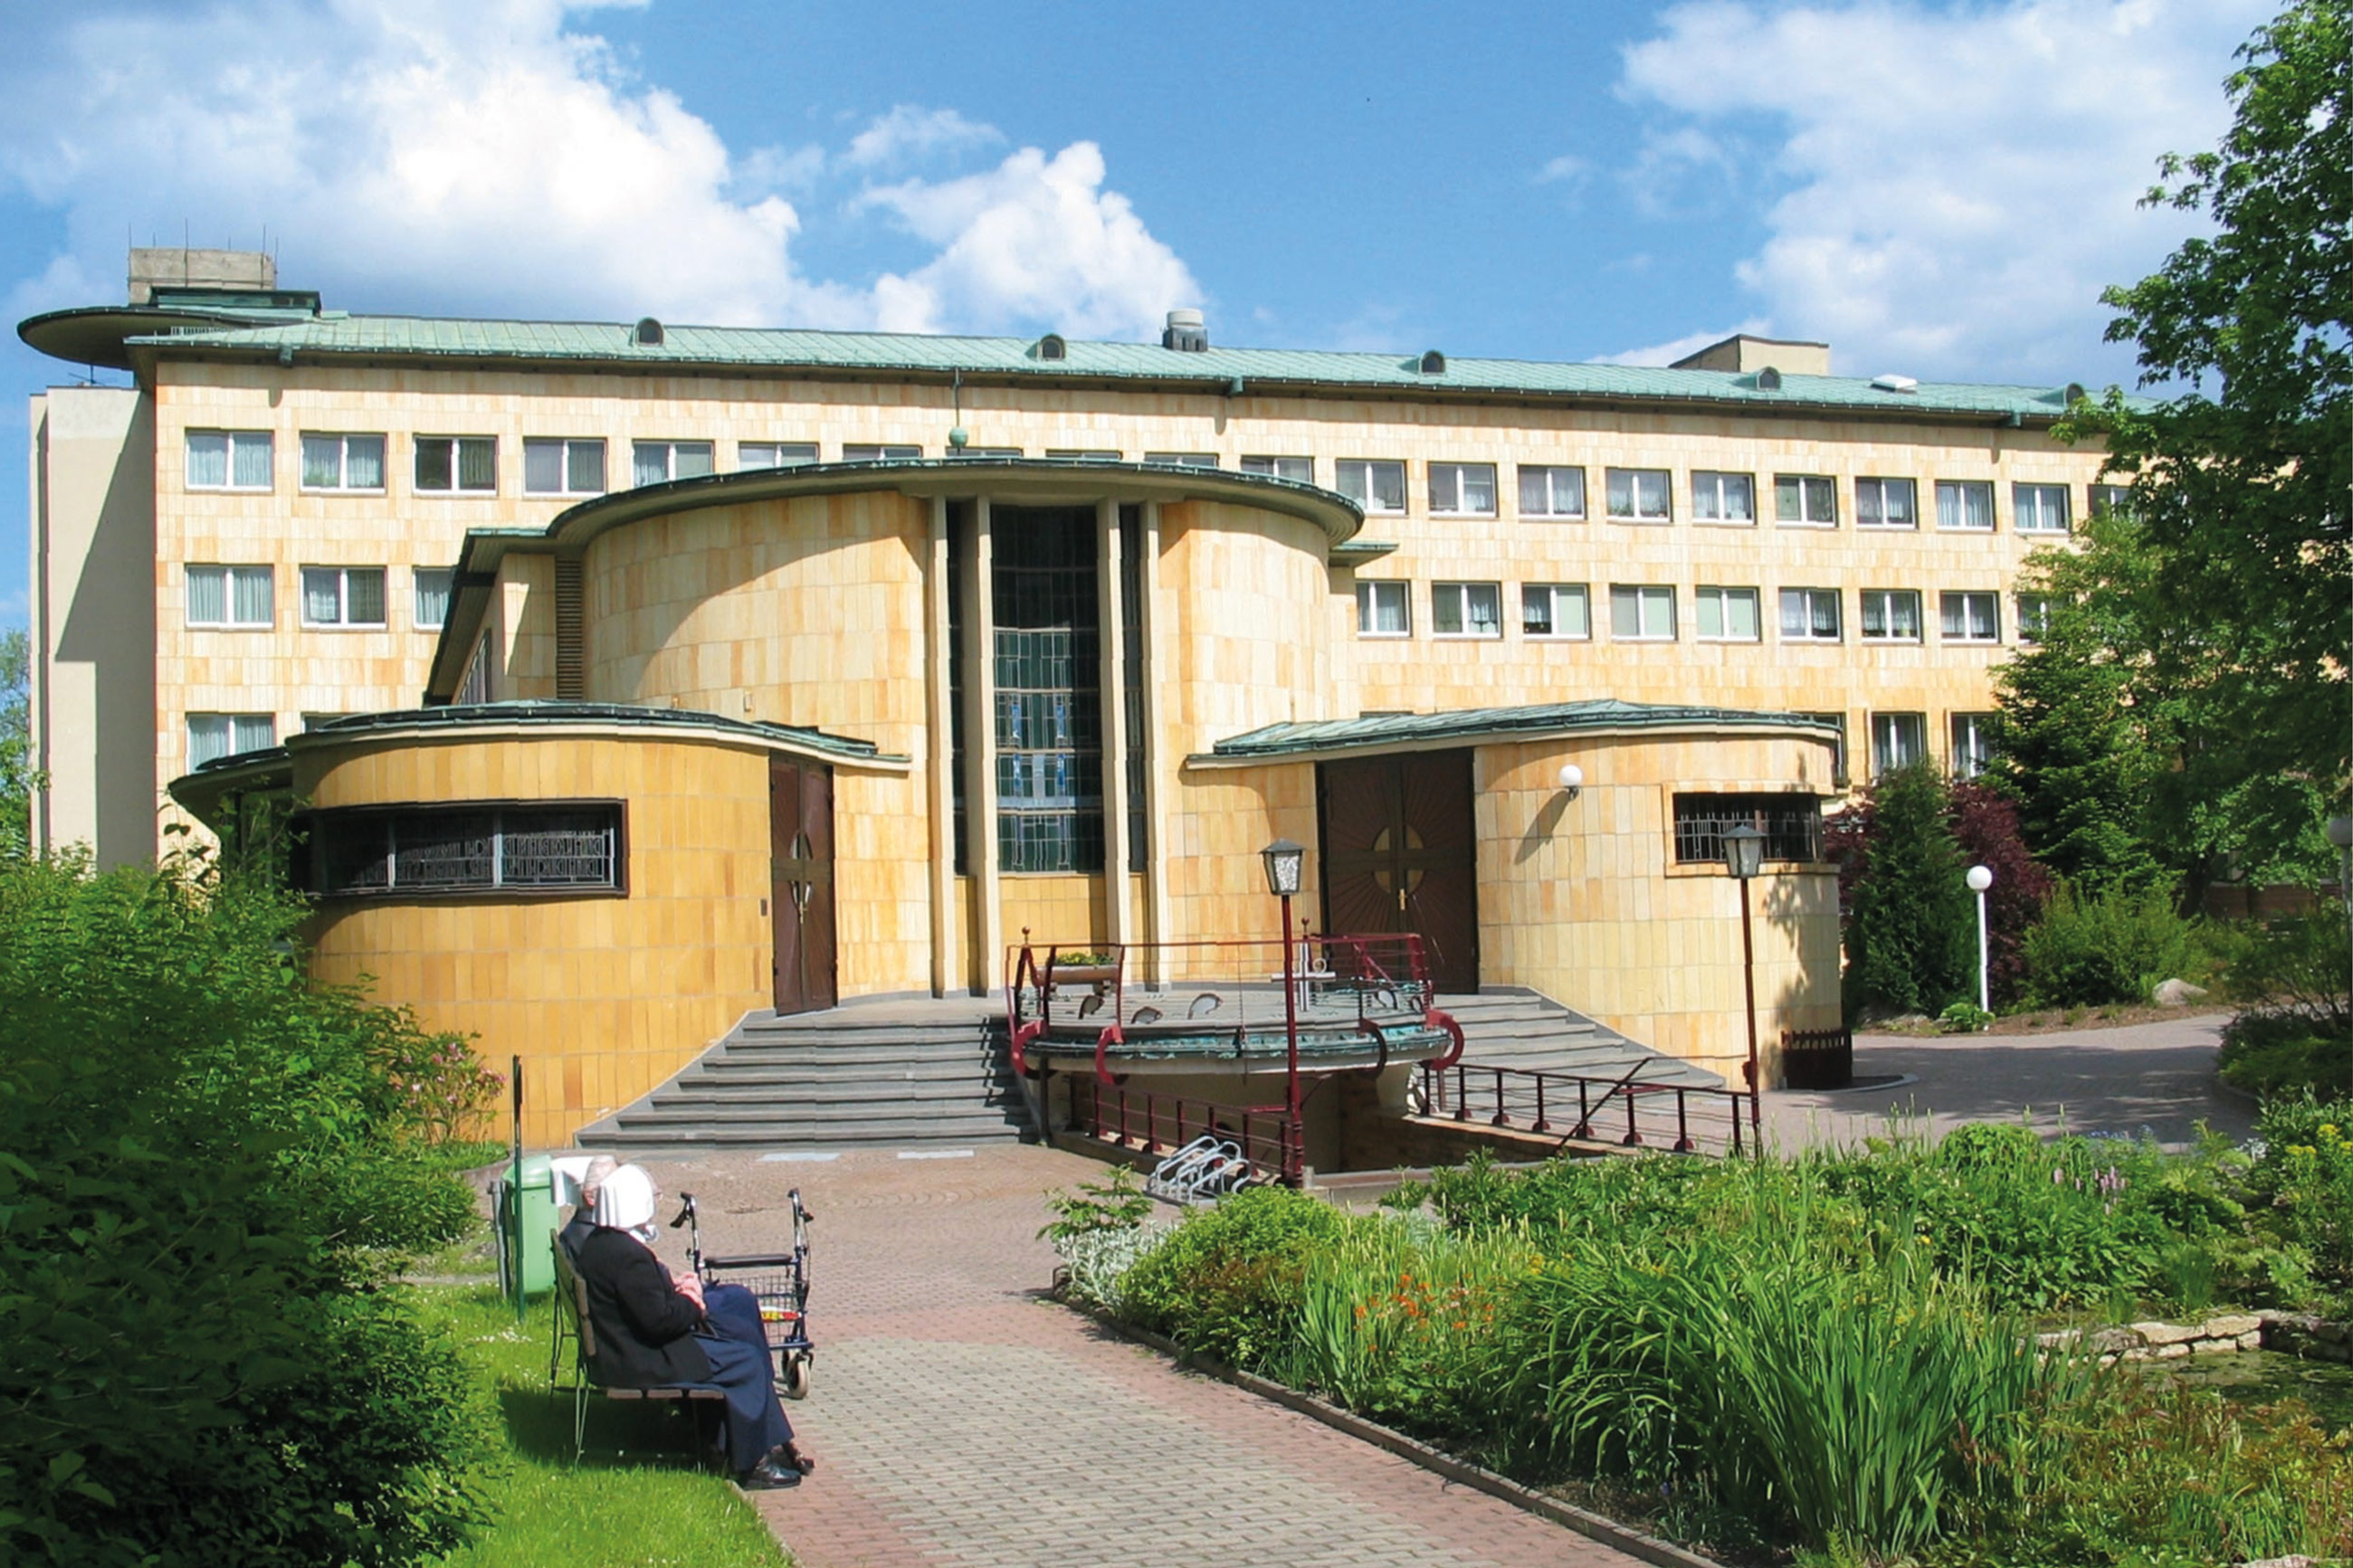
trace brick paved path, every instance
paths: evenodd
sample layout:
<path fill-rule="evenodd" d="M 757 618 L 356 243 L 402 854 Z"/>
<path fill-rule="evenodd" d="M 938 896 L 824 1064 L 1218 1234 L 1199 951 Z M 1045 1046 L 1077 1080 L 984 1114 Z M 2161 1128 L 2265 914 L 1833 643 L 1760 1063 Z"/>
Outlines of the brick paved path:
<path fill-rule="evenodd" d="M 747 1154 L 648 1161 L 668 1196 L 695 1191 L 709 1251 L 757 1250 L 780 1245 L 772 1209 L 796 1184 L 815 1213 L 812 1322 L 819 1350 L 812 1396 L 787 1409 L 823 1468 L 797 1491 L 759 1495 L 759 1508 L 803 1568 L 898 1568 L 902 1565 L 1286 1568 L 1323 1565 L 1616 1565 L 1636 1561 L 1237 1389 L 1183 1372 L 1041 1298 L 1053 1256 L 1033 1234 L 1045 1218 L 1042 1192 L 1101 1175 L 1096 1163 L 1038 1147 L 997 1147 L 965 1159 L 902 1161 L 886 1152 L 849 1152 L 832 1163 L 762 1163 Z M 661 1249 L 681 1264 L 681 1232 L 664 1231 Z"/>

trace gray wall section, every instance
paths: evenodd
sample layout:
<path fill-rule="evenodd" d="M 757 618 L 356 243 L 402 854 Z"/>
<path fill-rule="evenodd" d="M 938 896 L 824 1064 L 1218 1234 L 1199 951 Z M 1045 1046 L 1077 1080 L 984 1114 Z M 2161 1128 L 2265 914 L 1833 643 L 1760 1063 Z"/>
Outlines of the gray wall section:
<path fill-rule="evenodd" d="M 133 388 L 61 387 L 32 400 L 32 561 L 36 766 L 48 774 L 48 787 L 36 802 L 34 831 L 45 848 L 87 843 L 100 867 L 153 861 L 157 849 L 159 792 L 156 777 L 154 439 L 152 400 Z"/>

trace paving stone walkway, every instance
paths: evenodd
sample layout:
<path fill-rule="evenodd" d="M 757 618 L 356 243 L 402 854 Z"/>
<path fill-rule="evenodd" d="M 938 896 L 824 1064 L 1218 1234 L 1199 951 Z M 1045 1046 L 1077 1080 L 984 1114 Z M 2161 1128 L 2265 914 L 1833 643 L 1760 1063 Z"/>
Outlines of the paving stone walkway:
<path fill-rule="evenodd" d="M 901 1160 L 888 1152 L 852 1152 L 828 1163 L 763 1162 L 750 1153 L 646 1160 L 667 1195 L 695 1192 L 708 1251 L 760 1251 L 781 1244 L 773 1213 L 794 1184 L 815 1212 L 812 1327 L 819 1350 L 811 1397 L 787 1408 L 822 1468 L 800 1489 L 755 1500 L 801 1568 L 1023 1568 L 1044 1564 L 1311 1568 L 1410 1563 L 1451 1568 L 1631 1564 L 1635 1560 L 1224 1384 L 1183 1372 L 1042 1298 L 1054 1258 L 1034 1233 L 1046 1217 L 1041 1194 L 1102 1174 L 1096 1163 L 1042 1148 L 997 1146 L 958 1159 Z M 682 1232 L 663 1231 L 660 1249 L 680 1266 Z"/>

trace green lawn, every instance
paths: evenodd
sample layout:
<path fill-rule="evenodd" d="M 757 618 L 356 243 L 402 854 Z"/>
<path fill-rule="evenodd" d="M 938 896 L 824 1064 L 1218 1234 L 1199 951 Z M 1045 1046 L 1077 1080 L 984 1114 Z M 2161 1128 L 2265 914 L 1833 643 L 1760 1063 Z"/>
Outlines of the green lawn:
<path fill-rule="evenodd" d="M 418 1299 L 427 1314 L 447 1324 L 484 1382 L 493 1388 L 505 1419 L 512 1461 L 490 1489 L 498 1517 L 476 1542 L 444 1560 L 449 1568 L 779 1568 L 790 1563 L 756 1514 L 723 1478 L 692 1465 L 686 1417 L 675 1408 L 590 1401 L 588 1456 L 576 1467 L 572 1463 L 572 1405 L 547 1389 L 549 1301 L 540 1297 L 519 1329 L 509 1303 L 487 1286 L 419 1289 Z"/>

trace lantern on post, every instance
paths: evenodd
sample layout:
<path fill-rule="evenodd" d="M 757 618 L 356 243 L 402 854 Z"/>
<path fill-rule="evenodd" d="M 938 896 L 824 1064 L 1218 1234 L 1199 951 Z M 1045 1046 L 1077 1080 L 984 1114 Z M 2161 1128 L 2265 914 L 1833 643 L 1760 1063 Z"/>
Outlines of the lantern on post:
<path fill-rule="evenodd" d="M 1744 823 L 1725 830 L 1723 836 L 1724 858 L 1728 873 L 1739 883 L 1747 1044 L 1746 1077 L 1751 1099 L 1751 1128 L 1761 1136 L 1761 1078 L 1754 980 L 1754 956 L 1748 883 L 1762 871 L 1766 837 L 1756 826 Z"/>

